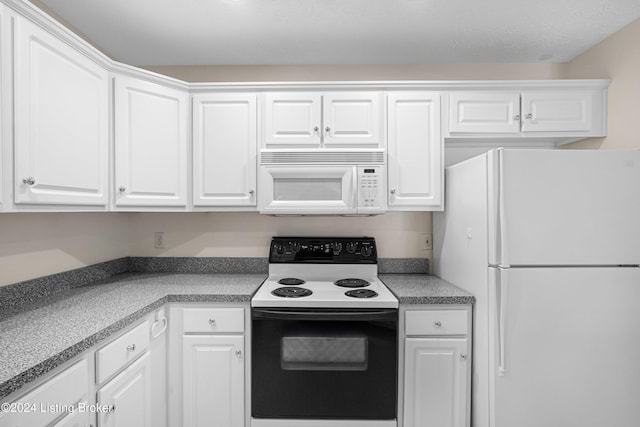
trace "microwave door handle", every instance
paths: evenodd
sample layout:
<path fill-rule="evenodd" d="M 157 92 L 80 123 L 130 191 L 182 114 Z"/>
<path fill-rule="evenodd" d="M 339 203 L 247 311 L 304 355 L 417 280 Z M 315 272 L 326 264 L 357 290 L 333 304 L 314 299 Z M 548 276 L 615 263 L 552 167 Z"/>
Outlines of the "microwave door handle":
<path fill-rule="evenodd" d="M 352 205 L 356 211 L 357 214 L 358 206 L 358 179 L 359 181 L 358 167 L 354 165 L 353 169 L 352 190 Z"/>

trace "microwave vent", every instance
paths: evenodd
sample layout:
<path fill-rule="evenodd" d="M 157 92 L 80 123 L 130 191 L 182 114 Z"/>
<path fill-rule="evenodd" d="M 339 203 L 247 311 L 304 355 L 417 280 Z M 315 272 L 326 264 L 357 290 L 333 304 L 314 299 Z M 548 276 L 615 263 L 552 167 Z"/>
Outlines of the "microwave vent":
<path fill-rule="evenodd" d="M 346 164 L 355 164 L 359 165 L 374 164 L 379 165 L 385 163 L 384 154 L 384 150 L 342 151 L 323 150 L 313 151 L 276 151 L 262 150 L 261 153 L 260 163 L 264 165 L 273 164 L 329 164 L 333 165 Z"/>

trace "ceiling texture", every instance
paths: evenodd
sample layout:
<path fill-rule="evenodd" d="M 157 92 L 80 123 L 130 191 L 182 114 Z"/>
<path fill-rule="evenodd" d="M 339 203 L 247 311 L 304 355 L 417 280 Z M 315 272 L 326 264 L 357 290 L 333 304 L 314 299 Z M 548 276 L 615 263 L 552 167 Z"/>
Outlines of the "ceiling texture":
<path fill-rule="evenodd" d="M 566 62 L 640 17 L 640 0 L 236 0 L 40 0 L 114 59 L 128 64 L 143 66 L 176 65 L 275 65 L 298 64 L 396 64 Z"/>

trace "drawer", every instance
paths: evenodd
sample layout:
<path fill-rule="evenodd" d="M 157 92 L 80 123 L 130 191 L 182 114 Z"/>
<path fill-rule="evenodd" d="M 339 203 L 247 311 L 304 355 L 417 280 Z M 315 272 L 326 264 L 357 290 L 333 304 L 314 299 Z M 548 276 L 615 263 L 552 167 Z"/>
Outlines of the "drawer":
<path fill-rule="evenodd" d="M 62 412 L 58 408 L 71 408 L 79 402 L 88 397 L 88 385 L 89 381 L 88 364 L 86 358 L 82 360 L 53 377 L 20 399 L 12 403 L 10 408 L 11 412 L 0 412 L 0 426 L 43 426 L 48 425 L 61 416 Z M 53 405 L 60 405 L 59 407 Z"/>
<path fill-rule="evenodd" d="M 135 359 L 148 348 L 150 339 L 149 334 L 150 326 L 148 321 L 146 321 L 131 330 L 96 352 L 96 377 L 98 385 L 117 372 Z"/>
<path fill-rule="evenodd" d="M 212 333 L 235 332 L 244 332 L 244 308 L 185 308 L 183 312 L 183 332 L 188 333 Z"/>
<path fill-rule="evenodd" d="M 468 332 L 468 312 L 464 310 L 427 310 L 419 311 L 406 311 L 405 316 L 405 335 L 466 335 Z"/>

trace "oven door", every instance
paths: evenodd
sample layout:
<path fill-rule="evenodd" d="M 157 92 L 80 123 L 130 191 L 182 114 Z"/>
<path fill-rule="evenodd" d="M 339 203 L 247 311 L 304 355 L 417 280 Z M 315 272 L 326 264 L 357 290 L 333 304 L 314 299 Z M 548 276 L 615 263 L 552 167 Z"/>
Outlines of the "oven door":
<path fill-rule="evenodd" d="M 316 165 L 294 166 L 267 166 L 261 165 L 259 173 L 259 207 L 260 213 L 267 214 L 355 214 L 357 210 L 357 179 L 355 166 L 320 166 Z"/>
<path fill-rule="evenodd" d="M 252 419 L 339 420 L 395 420 L 397 415 L 397 331 L 398 313 L 396 309 L 342 310 L 326 309 L 295 309 L 253 308 L 252 316 Z"/>

